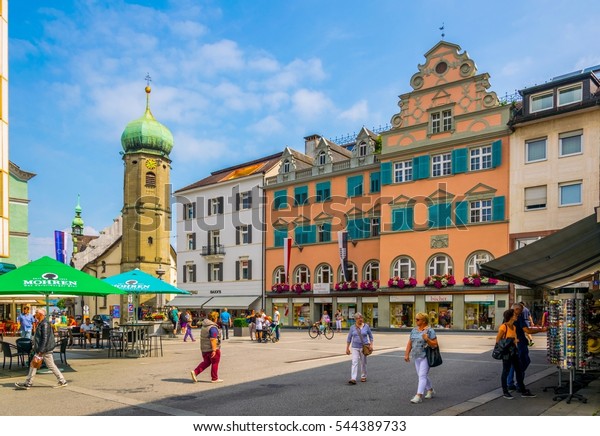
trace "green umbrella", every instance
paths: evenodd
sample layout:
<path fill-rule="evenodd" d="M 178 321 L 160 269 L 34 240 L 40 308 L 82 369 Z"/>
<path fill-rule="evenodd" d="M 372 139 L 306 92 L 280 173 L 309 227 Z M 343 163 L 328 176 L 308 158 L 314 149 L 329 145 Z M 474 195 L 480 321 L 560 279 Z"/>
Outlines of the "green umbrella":
<path fill-rule="evenodd" d="M 135 319 L 137 319 L 137 301 L 140 294 L 191 294 L 188 291 L 182 290 L 143 271 L 137 269 L 103 279 L 106 282 L 124 291 L 129 294 L 133 294 L 136 300 Z"/>
<path fill-rule="evenodd" d="M 103 296 L 111 294 L 126 294 L 127 292 L 114 287 L 105 282 L 46 256 L 38 259 L 0 276 L 0 296 L 7 295 L 44 295 L 48 304 L 50 296 L 60 295 L 79 296 Z"/>

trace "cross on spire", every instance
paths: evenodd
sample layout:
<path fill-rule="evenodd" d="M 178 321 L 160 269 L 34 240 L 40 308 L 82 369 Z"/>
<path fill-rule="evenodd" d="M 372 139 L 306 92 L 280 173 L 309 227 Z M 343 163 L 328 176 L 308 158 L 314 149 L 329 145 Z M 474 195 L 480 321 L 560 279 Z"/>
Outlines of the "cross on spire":
<path fill-rule="evenodd" d="M 152 79 L 149 73 L 147 73 L 147 75 L 145 77 L 145 81 L 147 82 L 147 86 L 149 86 L 151 81 L 152 81 Z"/>

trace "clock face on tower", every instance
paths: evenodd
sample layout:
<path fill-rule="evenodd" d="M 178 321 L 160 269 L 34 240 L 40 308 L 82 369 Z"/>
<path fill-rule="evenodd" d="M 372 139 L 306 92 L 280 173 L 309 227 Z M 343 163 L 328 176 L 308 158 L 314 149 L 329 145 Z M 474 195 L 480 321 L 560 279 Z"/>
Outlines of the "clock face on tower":
<path fill-rule="evenodd" d="M 145 163 L 145 165 L 148 169 L 152 170 L 156 168 L 157 167 L 157 163 L 155 159 L 147 159 Z"/>

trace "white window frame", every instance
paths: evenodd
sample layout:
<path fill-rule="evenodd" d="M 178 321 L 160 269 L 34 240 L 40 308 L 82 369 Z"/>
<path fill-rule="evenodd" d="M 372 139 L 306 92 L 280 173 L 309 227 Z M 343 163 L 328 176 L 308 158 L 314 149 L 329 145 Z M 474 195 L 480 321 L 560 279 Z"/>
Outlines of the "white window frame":
<path fill-rule="evenodd" d="M 431 171 L 432 177 L 440 177 L 447 176 L 452 174 L 452 155 L 449 151 L 448 153 L 444 153 L 431 156 Z"/>
<path fill-rule="evenodd" d="M 469 223 L 477 223 L 488 222 L 492 221 L 492 199 L 481 199 L 479 200 L 475 200 L 469 201 Z"/>
<path fill-rule="evenodd" d="M 347 265 L 349 273 L 350 271 L 351 281 L 358 281 L 358 270 L 356 266 L 353 262 L 348 262 Z M 338 269 L 338 277 L 340 282 L 345 281 L 345 278 L 343 277 L 341 265 Z"/>
<path fill-rule="evenodd" d="M 547 142 L 548 142 L 547 138 L 536 138 L 538 139 L 533 139 L 525 141 L 525 163 L 533 163 L 537 162 L 546 161 L 548 156 L 547 147 Z M 530 159 L 530 146 L 541 142 L 543 141 L 544 147 L 544 157 L 537 159 Z"/>
<path fill-rule="evenodd" d="M 436 275 L 442 275 L 446 274 L 453 275 L 453 264 L 451 259 L 448 255 L 438 254 L 430 259 L 428 263 L 428 268 L 429 276 Z"/>
<path fill-rule="evenodd" d="M 216 198 L 212 198 L 210 202 L 211 206 L 210 215 L 218 215 L 219 213 L 220 197 L 214 197 Z"/>
<path fill-rule="evenodd" d="M 273 275 L 273 283 L 285 283 L 285 270 L 283 266 L 282 266 L 275 268 Z"/>
<path fill-rule="evenodd" d="M 370 230 L 370 236 L 372 237 L 376 237 L 380 236 L 381 230 L 381 222 L 380 217 L 373 217 L 372 219 L 371 217 Z"/>
<path fill-rule="evenodd" d="M 196 250 L 196 234 L 194 233 L 188 233 L 187 236 L 187 246 L 188 250 Z"/>
<path fill-rule="evenodd" d="M 290 162 L 287 158 L 283 163 L 282 168 L 282 172 L 285 173 L 289 173 L 290 171 Z"/>
<path fill-rule="evenodd" d="M 249 226 L 247 225 L 243 225 L 238 227 L 239 235 L 239 239 L 240 245 L 250 244 L 249 243 Z"/>
<path fill-rule="evenodd" d="M 468 258 L 467 263 L 467 275 L 475 274 L 479 274 L 478 265 L 488 262 L 495 258 L 489 253 L 484 251 L 480 251 L 475 253 Z"/>
<path fill-rule="evenodd" d="M 186 273 L 187 277 L 186 278 L 187 282 L 191 282 L 192 283 L 196 282 L 196 265 L 193 263 L 186 263 Z"/>
<path fill-rule="evenodd" d="M 413 180 L 413 164 L 412 160 L 404 160 L 406 161 L 394 162 L 394 183 L 401 183 L 408 182 Z"/>
<path fill-rule="evenodd" d="M 577 131 L 569 132 L 559 134 L 559 157 L 564 157 L 577 155 L 582 154 L 583 150 L 583 133 L 582 129 Z M 570 153 L 565 153 L 563 149 L 563 139 L 573 138 L 575 137 L 579 137 L 579 151 Z"/>
<path fill-rule="evenodd" d="M 315 283 L 324 283 L 333 284 L 333 272 L 331 266 L 327 264 L 324 264 L 317 267 Z"/>
<path fill-rule="evenodd" d="M 469 157 L 470 171 L 484 170 L 492 168 L 492 148 L 490 144 L 485 146 L 476 147 L 469 149 Z"/>
<path fill-rule="evenodd" d="M 370 281 L 375 280 L 379 280 L 380 278 L 380 267 L 379 262 L 375 261 L 371 261 L 366 264 L 364 271 L 364 279 Z"/>
<path fill-rule="evenodd" d="M 449 109 L 441 111 L 442 125 L 442 131 L 445 132 L 452 131 L 453 127 L 453 120 L 452 111 Z"/>
<path fill-rule="evenodd" d="M 582 181 L 577 181 L 573 182 L 559 183 L 559 207 L 576 206 L 581 205 L 583 200 L 582 196 L 583 194 L 582 185 Z M 579 201 L 571 203 L 563 203 L 563 188 L 575 187 L 576 185 L 579 189 Z"/>
<path fill-rule="evenodd" d="M 547 91 L 530 96 L 530 113 L 533 113 L 551 109 L 554 107 L 554 96 L 553 91 Z M 546 107 L 542 107 L 534 110 L 534 104 L 537 100 L 542 101 L 548 97 L 550 97 L 550 102 L 551 102 L 550 106 Z"/>
<path fill-rule="evenodd" d="M 209 246 L 213 247 L 217 247 L 221 245 L 220 240 L 221 242 L 220 235 L 220 230 L 210 230 L 209 233 Z"/>
<path fill-rule="evenodd" d="M 406 279 L 411 277 L 416 278 L 416 265 L 413 259 L 407 256 L 401 256 L 393 263 L 392 270 L 392 276 Z M 403 271 L 406 271 L 406 275 L 403 275 Z"/>
<path fill-rule="evenodd" d="M 452 131 L 453 129 L 453 114 L 451 109 L 445 109 L 439 111 L 430 113 L 430 130 L 431 134 L 434 134 Z"/>
<path fill-rule="evenodd" d="M 541 210 L 547 208 L 547 203 L 548 199 L 547 192 L 547 185 L 539 185 L 541 186 L 526 187 L 524 190 L 524 206 L 526 211 Z"/>
<path fill-rule="evenodd" d="M 210 281 L 217 282 L 222 281 L 219 279 L 221 267 L 221 263 L 211 263 L 210 274 Z"/>
<path fill-rule="evenodd" d="M 318 165 L 321 166 L 326 164 L 327 162 L 327 157 L 325 152 L 323 151 L 322 150 L 319 154 L 318 159 Z"/>
<path fill-rule="evenodd" d="M 245 259 L 246 260 L 240 260 L 239 262 L 239 266 L 240 270 L 239 272 L 239 276 L 241 280 L 249 280 L 249 266 L 250 268 L 249 260 Z"/>
<path fill-rule="evenodd" d="M 308 267 L 304 265 L 299 265 L 294 272 L 294 283 L 310 283 L 310 271 Z"/>
<path fill-rule="evenodd" d="M 367 155 L 368 153 L 368 144 L 364 141 L 360 143 L 358 147 L 358 155 L 359 157 L 363 157 Z"/>
<path fill-rule="evenodd" d="M 183 217 L 184 215 L 184 220 L 188 220 L 195 219 L 196 217 L 196 204 L 195 202 L 191 202 L 183 205 L 184 210 Z"/>
<path fill-rule="evenodd" d="M 578 84 L 566 86 L 557 90 L 557 106 L 559 107 L 577 103 L 582 101 L 583 92 L 583 88 L 581 83 Z M 579 91 L 579 95 L 572 101 L 564 103 L 561 103 L 561 93 L 565 93 L 570 91 Z"/>

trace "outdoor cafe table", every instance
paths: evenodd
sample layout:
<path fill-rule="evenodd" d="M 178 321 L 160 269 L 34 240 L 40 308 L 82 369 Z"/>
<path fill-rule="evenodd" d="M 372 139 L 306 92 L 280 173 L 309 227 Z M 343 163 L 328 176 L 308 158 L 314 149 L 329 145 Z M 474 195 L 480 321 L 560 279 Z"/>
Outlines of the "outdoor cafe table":
<path fill-rule="evenodd" d="M 149 350 L 146 349 L 147 340 L 146 340 L 150 332 L 150 328 L 155 324 L 153 322 L 149 322 L 137 321 L 139 322 L 119 324 L 120 329 L 123 333 L 124 349 L 124 354 L 129 357 L 144 357 Z"/>

